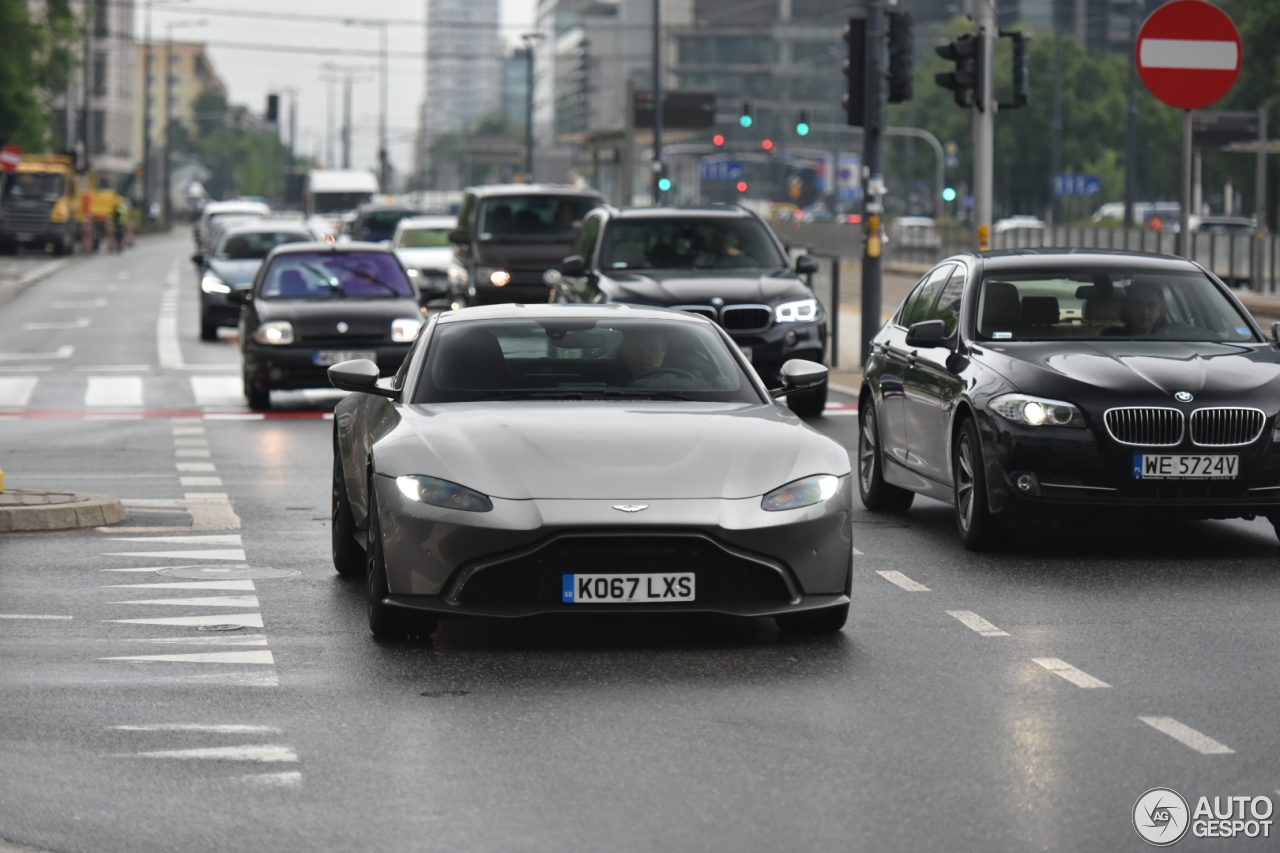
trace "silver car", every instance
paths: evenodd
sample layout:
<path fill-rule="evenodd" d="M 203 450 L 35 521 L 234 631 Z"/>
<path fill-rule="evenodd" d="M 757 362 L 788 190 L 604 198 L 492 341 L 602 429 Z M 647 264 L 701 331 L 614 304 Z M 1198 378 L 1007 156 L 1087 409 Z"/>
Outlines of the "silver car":
<path fill-rule="evenodd" d="M 774 398 L 825 384 L 826 367 L 795 359 L 782 368 L 784 387 L 769 391 L 723 330 L 704 318 L 680 311 L 619 305 L 508 305 L 460 309 L 432 316 L 396 376 L 380 379 L 372 362 L 350 361 L 329 368 L 331 382 L 354 393 L 339 404 L 335 414 L 332 523 L 334 564 L 340 574 L 366 579 L 370 627 L 377 637 L 432 632 L 440 618 L 456 616 L 514 617 L 550 613 L 696 612 L 775 617 L 785 631 L 838 632 L 847 619 L 852 569 L 850 464 L 845 448 L 811 428 Z"/>

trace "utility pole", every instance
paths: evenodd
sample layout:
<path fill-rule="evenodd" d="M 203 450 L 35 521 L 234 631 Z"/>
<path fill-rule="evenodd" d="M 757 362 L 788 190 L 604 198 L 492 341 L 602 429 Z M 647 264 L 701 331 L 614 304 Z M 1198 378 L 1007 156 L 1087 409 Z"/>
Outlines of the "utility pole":
<path fill-rule="evenodd" d="M 344 84 L 344 109 L 342 131 L 342 169 L 351 169 L 351 123 L 352 101 L 352 70 L 347 69 Z"/>
<path fill-rule="evenodd" d="M 332 168 L 335 161 L 335 96 L 334 77 L 330 75 L 327 81 L 328 85 L 327 98 L 327 115 L 325 145 L 325 163 L 327 167 Z"/>
<path fill-rule="evenodd" d="M 1252 289 L 1260 292 L 1264 289 L 1262 272 L 1264 268 L 1267 231 L 1267 178 L 1268 106 L 1264 103 L 1258 110 L 1259 136 L 1255 167 L 1255 238 L 1251 255 L 1252 269 L 1250 283 Z"/>
<path fill-rule="evenodd" d="M 977 58 L 979 71 L 974 92 L 974 106 L 977 111 L 974 115 L 974 210 L 979 252 L 990 249 L 993 197 L 994 151 L 994 120 L 995 112 L 993 60 L 995 39 L 997 34 L 996 12 L 993 0 L 977 0 Z"/>
<path fill-rule="evenodd" d="M 1127 91 L 1127 112 L 1125 156 L 1124 217 L 1124 248 L 1128 250 L 1130 241 L 1130 231 L 1134 225 L 1134 209 L 1137 193 L 1137 121 L 1138 117 L 1137 94 L 1137 70 L 1136 47 L 1139 22 L 1140 0 L 1130 0 L 1129 32 L 1130 40 Z"/>
<path fill-rule="evenodd" d="M 881 233 L 884 187 L 882 169 L 883 141 L 883 96 L 886 74 L 886 45 L 887 25 L 884 0 L 867 0 L 865 30 L 865 79 L 863 166 L 865 179 L 863 183 L 864 219 L 864 253 L 862 262 L 861 331 L 861 364 L 868 364 L 871 342 L 881 327 L 882 277 L 882 242 Z"/>
<path fill-rule="evenodd" d="M 661 0 L 653 0 L 652 64 L 653 68 L 653 162 L 652 191 L 655 206 L 661 204 L 663 195 L 660 184 L 663 173 L 663 123 L 664 101 L 661 55 Z"/>
<path fill-rule="evenodd" d="M 1060 197 L 1051 191 L 1057 176 L 1063 172 L 1063 135 L 1064 131 L 1063 108 L 1063 37 L 1060 31 L 1055 31 L 1054 38 L 1053 67 L 1052 110 L 1050 144 L 1051 225 L 1056 226 L 1060 224 L 1062 209 Z"/>
<path fill-rule="evenodd" d="M 534 168 L 534 148 L 535 144 L 534 125 L 535 48 L 543 36 L 541 32 L 528 32 L 521 35 L 526 49 L 526 109 L 524 181 L 530 184 L 533 180 Z"/>
<path fill-rule="evenodd" d="M 378 160 L 379 164 L 379 188 L 384 193 L 388 192 L 390 179 L 390 166 L 389 162 L 387 117 L 388 105 L 388 37 L 387 22 L 383 20 L 380 24 L 380 103 Z"/>

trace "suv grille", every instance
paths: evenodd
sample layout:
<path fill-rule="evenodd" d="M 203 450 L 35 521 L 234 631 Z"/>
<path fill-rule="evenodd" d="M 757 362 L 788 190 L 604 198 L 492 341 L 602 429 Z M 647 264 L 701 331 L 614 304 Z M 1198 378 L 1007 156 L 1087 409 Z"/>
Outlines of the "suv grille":
<path fill-rule="evenodd" d="M 772 319 L 773 311 L 769 306 L 755 305 L 730 305 L 721 309 L 721 324 L 727 331 L 760 331 L 768 328 Z"/>
<path fill-rule="evenodd" d="M 1265 415 L 1261 410 L 1250 408 L 1231 408 L 1225 407 L 1200 409 L 1193 412 L 1190 419 L 1191 438 L 1194 443 L 1203 446 L 1228 446 L 1249 444 L 1256 440 L 1261 434 L 1265 424 Z"/>
<path fill-rule="evenodd" d="M 1169 408 L 1133 407 L 1107 410 L 1104 415 L 1105 425 L 1112 438 L 1121 444 L 1147 446 L 1174 446 L 1180 443 L 1183 435 L 1184 417 L 1180 410 Z"/>

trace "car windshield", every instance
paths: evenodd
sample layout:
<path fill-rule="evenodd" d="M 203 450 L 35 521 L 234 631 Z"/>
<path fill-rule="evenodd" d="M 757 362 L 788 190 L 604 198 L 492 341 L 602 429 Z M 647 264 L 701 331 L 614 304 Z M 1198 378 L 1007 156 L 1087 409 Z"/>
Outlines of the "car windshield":
<path fill-rule="evenodd" d="M 259 296 L 267 300 L 281 300 L 349 298 L 371 299 L 410 297 L 414 291 L 393 254 L 381 252 L 296 252 L 278 256 L 271 264 L 264 277 Z"/>
<path fill-rule="evenodd" d="M 353 210 L 370 199 L 372 193 L 365 191 L 357 191 L 353 192 L 316 192 L 311 195 L 311 209 L 314 214 L 339 213 Z"/>
<path fill-rule="evenodd" d="M 397 248 L 426 248 L 451 247 L 449 237 L 452 229 L 446 228 L 406 228 L 401 231 L 397 243 Z"/>
<path fill-rule="evenodd" d="M 405 218 L 415 215 L 419 212 L 404 210 L 382 210 L 366 212 L 361 216 L 359 228 L 362 234 L 384 234 L 391 235 L 395 230 L 398 223 Z"/>
<path fill-rule="evenodd" d="M 276 246 L 289 243 L 310 242 L 316 239 L 308 234 L 294 231 L 255 231 L 224 235 L 213 257 L 222 260 L 238 260 L 263 259 Z"/>
<path fill-rule="evenodd" d="M 429 353 L 413 402 L 419 403 L 519 400 L 638 400 L 762 403 L 762 399 L 716 330 L 709 325 L 671 320 L 606 320 L 558 318 L 538 320 L 500 320 L 441 323 L 432 337 Z"/>
<path fill-rule="evenodd" d="M 607 230 L 601 249 L 600 264 L 602 269 L 749 268 L 773 270 L 788 267 L 786 260 L 765 227 L 755 219 L 743 217 L 674 217 L 613 221 Z"/>
<path fill-rule="evenodd" d="M 479 207 L 477 230 L 479 240 L 485 242 L 572 242 L 585 214 L 600 202 L 591 196 L 535 194 L 491 197 L 483 200 Z"/>
<path fill-rule="evenodd" d="M 52 200 L 61 197 L 65 183 L 64 177 L 60 174 L 16 173 L 4 177 L 3 199 L 12 201 L 29 200 Z"/>
<path fill-rule="evenodd" d="M 1036 272 L 990 273 L 984 277 L 979 300 L 977 338 L 989 341 L 1037 341 L 1063 339 L 1134 340 L 1173 340 L 1219 342 L 1253 342 L 1257 340 L 1248 322 L 1210 278 L 1198 272 L 1109 269 L 1081 270 L 1045 270 Z"/>

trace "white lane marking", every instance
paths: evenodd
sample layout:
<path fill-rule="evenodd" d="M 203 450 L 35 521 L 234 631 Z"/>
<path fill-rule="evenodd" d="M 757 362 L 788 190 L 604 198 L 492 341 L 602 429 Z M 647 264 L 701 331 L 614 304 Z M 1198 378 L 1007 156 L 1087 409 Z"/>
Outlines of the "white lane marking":
<path fill-rule="evenodd" d="M 0 619 L 23 620 L 70 620 L 74 617 L 67 615 L 50 615 L 28 614 L 0 614 Z"/>
<path fill-rule="evenodd" d="M 234 406 L 238 407 L 244 405 L 243 379 L 237 375 L 227 376 L 190 376 L 189 379 L 196 405 L 201 407 Z"/>
<path fill-rule="evenodd" d="M 210 412 L 205 415 L 205 420 L 232 420 L 236 421 L 247 420 L 264 420 L 266 416 L 262 413 L 216 413 Z"/>
<path fill-rule="evenodd" d="M 1094 677 L 1059 659 L 1053 658 L 1033 658 L 1034 662 L 1049 671 L 1082 688 L 1101 688 L 1111 686 L 1106 683 Z"/>
<path fill-rule="evenodd" d="M 184 458 L 210 458 L 211 452 L 207 449 L 175 449 L 175 457 Z"/>
<path fill-rule="evenodd" d="M 107 585 L 102 588 L 119 588 L 142 589 L 161 591 L 173 589 L 193 589 L 239 591 L 252 591 L 256 589 L 251 579 L 238 579 L 236 580 L 218 580 L 143 584 L 125 584 Z"/>
<path fill-rule="evenodd" d="M 1147 68 L 1166 68 L 1235 71 L 1238 61 L 1238 50 L 1235 41 L 1210 40 L 1145 38 L 1139 44 L 1140 64 Z"/>
<path fill-rule="evenodd" d="M 253 595 L 244 595 L 240 596 L 212 596 L 185 598 L 134 600 L 112 602 L 117 605 L 168 605 L 172 606 L 258 608 L 259 604 L 257 597 Z"/>
<path fill-rule="evenodd" d="M 52 321 L 28 322 L 23 325 L 24 331 L 43 331 L 60 330 L 81 329 L 89 326 L 91 322 L 90 318 L 77 318 L 76 320 L 70 321 Z"/>
<path fill-rule="evenodd" d="M 224 734 L 279 733 L 279 729 L 275 727 L 258 725 L 234 724 L 152 724 L 150 725 L 121 725 L 111 726 L 112 730 L 139 732 L 160 732 L 165 731 L 188 732 L 202 732 Z"/>
<path fill-rule="evenodd" d="M 199 671 L 186 671 L 180 674 L 174 674 L 163 667 L 140 666 L 128 669 L 129 674 L 148 685 L 177 685 L 190 686 L 279 687 L 279 680 L 274 668 L 256 668 L 249 670 L 204 669 Z M 120 677 L 118 672 L 114 677 Z"/>
<path fill-rule="evenodd" d="M 202 421 L 201 417 L 173 417 L 171 420 L 172 424 L 177 425 L 185 424 L 188 425 L 200 425 Z"/>
<path fill-rule="evenodd" d="M 166 286 L 162 294 L 161 303 L 156 326 L 156 341 L 159 364 L 162 369 L 182 369 L 186 367 L 178 335 L 177 303 L 178 299 L 177 284 L 177 270 L 175 265 L 166 278 Z"/>
<path fill-rule="evenodd" d="M 219 645 L 244 646 L 267 646 L 267 637 L 263 634 L 236 635 L 230 634 L 221 636 L 177 637 L 151 638 L 138 638 L 136 642 L 179 645 L 194 645 L 198 646 Z"/>
<path fill-rule="evenodd" d="M 143 406 L 143 380 L 141 376 L 90 376 L 87 380 L 87 388 L 83 402 L 86 407 L 111 408 L 139 408 Z"/>
<path fill-rule="evenodd" d="M 856 556 L 864 556 L 865 554 L 856 548 L 853 549 L 853 554 Z"/>
<path fill-rule="evenodd" d="M 219 747 L 135 753 L 135 757 L 211 760 L 252 761 L 268 763 L 273 762 L 298 762 L 298 757 L 290 747 L 279 745 Z"/>
<path fill-rule="evenodd" d="M 1233 754 L 1234 750 L 1215 740 L 1169 717 L 1149 717 L 1139 716 L 1138 719 L 1189 747 L 1203 754 Z"/>
<path fill-rule="evenodd" d="M 93 413 L 84 415 L 86 420 L 141 420 L 143 416 L 141 413 L 127 413 L 112 412 L 108 413 Z"/>
<path fill-rule="evenodd" d="M 212 463 L 184 463 L 180 462 L 175 464 L 178 472 L 212 472 L 216 471 L 216 466 Z"/>
<path fill-rule="evenodd" d="M 242 544 L 241 534 L 213 534 L 211 535 L 190 535 L 139 537 L 109 537 L 107 541 L 146 542 L 179 543 L 217 545 L 238 545 Z"/>
<path fill-rule="evenodd" d="M 103 552 L 107 556 L 148 557 L 171 559 L 227 560 L 243 561 L 247 559 L 243 549 L 213 549 L 210 550 L 174 551 L 122 552 Z"/>
<path fill-rule="evenodd" d="M 908 591 L 930 591 L 929 588 L 914 581 L 901 572 L 895 571 L 878 571 L 877 574 L 894 584 Z"/>
<path fill-rule="evenodd" d="M 203 477 L 195 476 L 185 476 L 179 478 L 181 487 L 217 487 L 225 485 L 219 476 L 207 476 Z"/>
<path fill-rule="evenodd" d="M 76 309 L 99 308 L 107 305 L 107 299 L 103 298 L 83 300 L 57 300 L 50 303 L 52 308 L 59 309 Z"/>
<path fill-rule="evenodd" d="M 31 377 L 20 376 L 0 378 L 0 408 L 23 408 L 27 406 L 33 393 L 39 382 L 39 377 Z"/>
<path fill-rule="evenodd" d="M 54 358 L 59 359 L 67 359 L 71 358 L 76 348 L 72 345 L 61 345 L 56 351 L 50 352 L 41 352 L 33 353 L 29 352 L 7 353 L 0 353 L 0 361 L 37 360 Z"/>
<path fill-rule="evenodd" d="M 174 438 L 174 447 L 208 447 L 208 440 L 205 438 Z"/>
<path fill-rule="evenodd" d="M 241 613 L 239 614 L 222 614 L 198 616 L 134 619 L 101 620 L 110 623 L 155 625 L 195 627 L 214 625 L 238 625 L 242 627 L 264 628 L 261 613 Z"/>
<path fill-rule="evenodd" d="M 271 650 L 254 650 L 256 651 L 214 652 L 183 654 L 116 656 L 99 658 L 105 660 L 144 662 L 220 663 L 248 665 L 275 665 Z"/>
<path fill-rule="evenodd" d="M 175 426 L 172 430 L 173 436 L 200 436 L 205 435 L 206 431 L 204 427 L 196 426 Z"/>
<path fill-rule="evenodd" d="M 251 774 L 241 777 L 240 781 L 247 784 L 269 787 L 296 787 L 301 784 L 302 776 L 301 771 L 287 771 L 278 773 Z"/>
<path fill-rule="evenodd" d="M 983 636 L 993 637 L 1000 636 L 1009 636 L 1009 634 L 971 611 L 949 610 L 946 613 L 959 621 L 967 627 Z"/>

